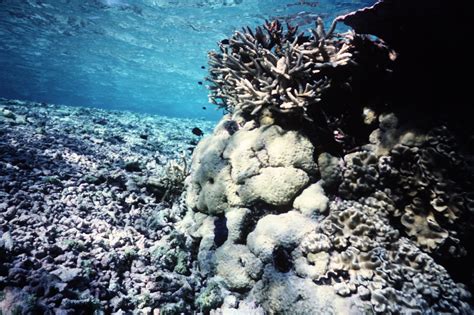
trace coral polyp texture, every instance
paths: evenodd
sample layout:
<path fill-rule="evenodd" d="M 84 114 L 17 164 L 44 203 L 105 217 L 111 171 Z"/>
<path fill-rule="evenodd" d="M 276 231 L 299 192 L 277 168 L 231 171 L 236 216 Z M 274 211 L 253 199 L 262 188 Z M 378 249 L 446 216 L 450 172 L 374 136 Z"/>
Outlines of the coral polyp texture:
<path fill-rule="evenodd" d="M 311 35 L 298 32 L 298 28 L 287 24 L 286 28 L 277 20 L 267 23 L 262 27 L 258 27 L 253 31 L 247 27 L 241 32 L 237 31 L 231 38 L 223 41 L 219 44 L 220 52 L 211 51 L 209 55 L 210 75 L 207 79 L 210 83 L 210 101 L 231 112 L 242 111 L 258 117 L 264 110 L 299 115 L 311 120 L 308 109 L 318 105 L 324 90 L 329 88 L 331 84 L 331 73 L 332 69 L 345 66 L 352 62 L 353 34 L 347 33 L 340 35 L 334 35 L 335 23 L 326 33 L 322 19 L 318 19 L 315 28 L 311 30 Z"/>

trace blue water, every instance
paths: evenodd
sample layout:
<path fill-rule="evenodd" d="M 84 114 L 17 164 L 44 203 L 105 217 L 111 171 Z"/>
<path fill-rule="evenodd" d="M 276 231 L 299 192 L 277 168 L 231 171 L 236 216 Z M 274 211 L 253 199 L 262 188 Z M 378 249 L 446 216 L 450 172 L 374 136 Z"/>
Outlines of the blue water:
<path fill-rule="evenodd" d="M 255 26 L 275 17 L 285 17 L 305 31 L 319 14 L 329 23 L 335 16 L 375 3 L 368 0 L 317 1 L 297 0 L 264 1 L 260 0 L 0 0 L 0 97 L 12 98 L 70 105 L 90 106 L 111 109 L 122 109 L 180 117 L 216 119 L 222 115 L 208 102 L 205 84 L 197 84 L 206 76 L 207 70 L 207 51 L 216 48 L 216 43 L 232 34 L 234 30 L 246 25 Z"/>

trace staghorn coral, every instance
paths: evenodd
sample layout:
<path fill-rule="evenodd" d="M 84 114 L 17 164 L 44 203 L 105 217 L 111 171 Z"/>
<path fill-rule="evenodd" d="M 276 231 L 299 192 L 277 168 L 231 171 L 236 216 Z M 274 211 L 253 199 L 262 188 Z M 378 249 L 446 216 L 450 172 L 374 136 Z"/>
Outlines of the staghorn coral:
<path fill-rule="evenodd" d="M 211 83 L 208 87 L 210 91 L 209 99 L 213 103 L 230 112 L 246 112 L 258 117 L 266 108 L 273 112 L 301 115 L 308 120 L 313 120 L 308 113 L 308 108 L 318 103 L 321 99 L 322 92 L 330 86 L 331 80 L 328 69 L 347 65 L 352 62 L 351 44 L 354 34 L 348 33 L 341 35 L 334 35 L 335 22 L 331 27 L 330 31 L 326 32 L 322 21 L 319 17 L 316 23 L 316 28 L 311 30 L 311 37 L 302 33 L 298 34 L 297 28 L 287 25 L 285 30 L 279 21 L 267 22 L 263 27 L 257 27 L 254 33 L 250 28 L 246 28 L 241 32 L 237 31 L 229 40 L 225 40 L 220 43 L 220 52 L 210 51 L 209 55 L 210 73 L 207 79 Z"/>

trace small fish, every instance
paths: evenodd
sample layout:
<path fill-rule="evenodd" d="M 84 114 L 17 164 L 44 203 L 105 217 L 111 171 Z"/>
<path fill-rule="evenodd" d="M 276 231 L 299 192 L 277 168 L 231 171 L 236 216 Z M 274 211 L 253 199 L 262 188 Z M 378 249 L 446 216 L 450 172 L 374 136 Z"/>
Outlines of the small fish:
<path fill-rule="evenodd" d="M 202 81 L 198 81 L 198 84 L 201 85 L 204 83 Z"/>
<path fill-rule="evenodd" d="M 201 108 L 204 110 L 208 109 L 204 106 Z"/>
<path fill-rule="evenodd" d="M 205 66 L 201 66 L 201 69 L 205 69 Z"/>
<path fill-rule="evenodd" d="M 196 127 L 195 127 L 192 129 L 192 133 L 197 136 L 203 136 L 204 133 L 203 132 L 200 128 Z"/>

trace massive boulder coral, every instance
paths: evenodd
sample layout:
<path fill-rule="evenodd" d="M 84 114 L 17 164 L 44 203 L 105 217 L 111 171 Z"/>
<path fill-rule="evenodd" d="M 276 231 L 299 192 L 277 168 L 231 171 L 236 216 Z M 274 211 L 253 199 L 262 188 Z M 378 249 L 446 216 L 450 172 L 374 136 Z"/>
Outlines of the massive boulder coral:
<path fill-rule="evenodd" d="M 313 184 L 304 190 L 295 200 L 293 204 L 293 207 L 298 210 L 302 213 L 308 216 L 316 216 L 320 214 L 320 213 L 324 213 L 327 209 L 329 199 L 326 195 L 322 187 L 321 182 Z"/>
<path fill-rule="evenodd" d="M 226 244 L 218 249 L 216 252 L 216 274 L 223 278 L 229 289 L 238 291 L 252 288 L 256 280 L 260 279 L 262 268 L 262 262 L 251 252 L 247 246 L 238 244 Z"/>
<path fill-rule="evenodd" d="M 278 215 L 268 215 L 259 220 L 254 231 L 249 234 L 247 238 L 247 245 L 252 252 L 264 263 L 269 263 L 278 258 L 279 252 L 284 253 L 291 253 L 299 244 L 303 239 L 305 235 L 315 229 L 315 223 L 300 213 L 295 211 L 291 211 L 286 213 Z M 277 267 L 282 267 L 279 269 L 285 269 L 277 263 Z"/>
<path fill-rule="evenodd" d="M 289 207 L 298 193 L 308 185 L 313 177 L 317 175 L 317 166 L 312 157 L 314 150 L 312 143 L 300 132 L 284 129 L 276 125 L 258 127 L 247 125 L 232 134 L 224 127 L 231 121 L 225 118 L 216 128 L 213 136 L 203 140 L 197 147 L 194 154 L 191 169 L 191 175 L 187 180 L 187 201 L 189 207 L 205 213 L 214 215 L 223 213 L 233 207 L 247 207 L 260 203 L 275 207 Z"/>
<path fill-rule="evenodd" d="M 355 303 L 357 299 L 352 297 L 344 298 L 336 294 L 335 289 L 331 286 L 321 286 L 316 284 L 308 278 L 301 278 L 292 272 L 282 273 L 269 266 L 265 270 L 263 277 L 255 286 L 249 294 L 248 301 L 255 301 L 261 305 L 269 314 L 360 314 Z"/>

